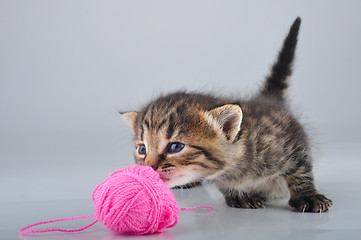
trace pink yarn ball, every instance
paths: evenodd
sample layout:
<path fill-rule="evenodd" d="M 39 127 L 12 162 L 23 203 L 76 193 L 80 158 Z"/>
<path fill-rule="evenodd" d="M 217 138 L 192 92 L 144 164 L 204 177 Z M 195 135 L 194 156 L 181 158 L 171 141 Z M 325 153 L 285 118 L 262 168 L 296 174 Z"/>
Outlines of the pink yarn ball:
<path fill-rule="evenodd" d="M 143 166 L 136 165 L 113 172 L 105 181 L 97 186 L 93 193 L 93 198 L 97 219 L 108 229 L 115 232 L 123 234 L 148 234 L 157 232 L 161 232 L 165 228 L 174 227 L 178 221 L 179 208 L 173 194 L 160 178 L 158 173 L 148 166 Z"/>

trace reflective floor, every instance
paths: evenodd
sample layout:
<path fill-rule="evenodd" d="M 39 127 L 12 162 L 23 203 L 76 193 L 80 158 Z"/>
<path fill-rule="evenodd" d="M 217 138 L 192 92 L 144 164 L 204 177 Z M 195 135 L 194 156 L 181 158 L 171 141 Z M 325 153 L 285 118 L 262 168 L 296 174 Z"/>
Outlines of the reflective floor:
<path fill-rule="evenodd" d="M 93 205 L 90 199 L 64 199 L 44 201 L 37 200 L 12 202 L 8 201 L 1 202 L 0 210 L 1 214 L 0 225 L 1 239 L 150 239 L 249 239 L 361 239 L 361 208 L 360 204 L 361 198 L 361 158 L 361 144 L 351 145 L 330 145 L 325 148 L 323 156 L 315 163 L 315 174 L 318 189 L 334 201 L 334 208 L 328 213 L 297 213 L 290 210 L 287 206 L 287 199 L 274 201 L 265 209 L 250 210 L 229 208 L 225 204 L 222 196 L 214 186 L 206 184 L 198 188 L 173 190 L 180 207 L 190 207 L 202 205 L 214 207 L 214 213 L 206 210 L 180 211 L 178 225 L 161 233 L 144 236 L 121 236 L 104 229 L 100 223 L 81 233 L 50 233 L 34 235 L 20 236 L 16 233 L 20 228 L 35 222 L 57 218 L 93 214 Z M 80 220 L 63 224 L 57 223 L 55 227 L 82 227 L 92 220 Z M 21 192 L 26 190 L 15 182 L 12 186 Z M 1 187 L 5 186 L 3 178 Z"/>

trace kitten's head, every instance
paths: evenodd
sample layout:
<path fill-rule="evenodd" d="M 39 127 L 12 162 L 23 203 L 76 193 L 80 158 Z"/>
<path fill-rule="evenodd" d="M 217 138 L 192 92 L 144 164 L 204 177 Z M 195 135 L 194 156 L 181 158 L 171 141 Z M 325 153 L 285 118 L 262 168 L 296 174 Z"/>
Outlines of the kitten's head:
<path fill-rule="evenodd" d="M 226 161 L 231 154 L 232 143 L 239 137 L 241 128 L 242 114 L 241 108 L 237 105 L 233 104 L 224 104 L 222 101 L 209 96 L 197 94 L 176 93 L 161 97 L 149 104 L 139 112 L 128 112 L 122 113 L 124 120 L 128 123 L 135 133 L 135 143 L 136 147 L 135 154 L 136 163 L 140 165 L 148 165 L 153 167 L 160 175 L 167 186 L 171 187 L 185 184 L 204 179 L 210 179 L 216 176 L 230 164 Z"/>

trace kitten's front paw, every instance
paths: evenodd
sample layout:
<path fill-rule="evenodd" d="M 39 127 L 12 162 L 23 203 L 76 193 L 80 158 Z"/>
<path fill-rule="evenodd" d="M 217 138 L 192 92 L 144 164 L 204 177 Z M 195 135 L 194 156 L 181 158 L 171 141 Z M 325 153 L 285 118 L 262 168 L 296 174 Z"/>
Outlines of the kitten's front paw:
<path fill-rule="evenodd" d="M 228 206 L 238 208 L 243 208 L 252 209 L 265 208 L 266 204 L 268 204 L 266 198 L 256 195 L 250 195 L 252 196 L 245 195 L 241 197 L 239 196 L 229 196 L 225 197 L 226 202 Z"/>
<path fill-rule="evenodd" d="M 296 211 L 303 212 L 325 212 L 331 209 L 333 204 L 332 205 L 332 201 L 321 194 L 317 194 L 313 196 L 303 196 L 289 200 L 289 205 L 295 209 Z"/>

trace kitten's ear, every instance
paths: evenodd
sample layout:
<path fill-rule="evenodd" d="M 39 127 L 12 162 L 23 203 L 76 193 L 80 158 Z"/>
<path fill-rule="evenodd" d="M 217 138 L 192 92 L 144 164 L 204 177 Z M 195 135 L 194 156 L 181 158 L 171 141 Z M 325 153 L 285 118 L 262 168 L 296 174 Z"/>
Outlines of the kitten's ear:
<path fill-rule="evenodd" d="M 208 112 L 208 115 L 212 123 L 224 133 L 226 137 L 229 141 L 234 141 L 238 133 L 241 129 L 241 125 L 242 119 L 243 116 L 242 111 L 239 105 L 231 104 L 227 104 L 220 107 L 218 107 Z"/>
<path fill-rule="evenodd" d="M 136 118 L 138 114 L 138 112 L 120 112 L 121 115 L 127 124 L 132 128 L 133 132 L 136 132 Z"/>

